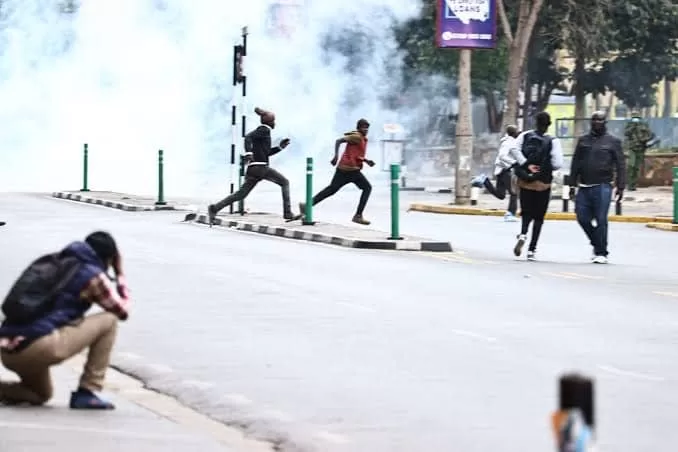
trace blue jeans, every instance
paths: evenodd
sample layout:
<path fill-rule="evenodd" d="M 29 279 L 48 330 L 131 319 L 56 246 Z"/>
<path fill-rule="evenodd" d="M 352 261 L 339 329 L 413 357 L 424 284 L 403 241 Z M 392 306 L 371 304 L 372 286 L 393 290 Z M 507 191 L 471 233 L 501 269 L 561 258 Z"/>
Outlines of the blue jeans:
<path fill-rule="evenodd" d="M 607 248 L 608 244 L 608 217 L 612 196 L 612 185 L 604 183 L 593 187 L 580 187 L 576 196 L 575 207 L 577 220 L 589 239 L 596 256 L 607 256 L 608 252 Z M 592 222 L 595 218 L 596 226 L 594 227 Z"/>

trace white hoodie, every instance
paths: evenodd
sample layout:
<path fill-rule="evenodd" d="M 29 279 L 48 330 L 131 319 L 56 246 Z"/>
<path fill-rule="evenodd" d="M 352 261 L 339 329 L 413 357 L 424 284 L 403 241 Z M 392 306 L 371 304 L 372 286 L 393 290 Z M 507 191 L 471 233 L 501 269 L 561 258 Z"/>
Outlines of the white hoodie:
<path fill-rule="evenodd" d="M 509 168 L 516 163 L 520 165 L 524 164 L 526 160 L 517 144 L 517 139 L 509 135 L 506 135 L 501 138 L 498 153 L 495 162 L 495 167 L 494 176 L 498 175 L 503 171 Z"/>

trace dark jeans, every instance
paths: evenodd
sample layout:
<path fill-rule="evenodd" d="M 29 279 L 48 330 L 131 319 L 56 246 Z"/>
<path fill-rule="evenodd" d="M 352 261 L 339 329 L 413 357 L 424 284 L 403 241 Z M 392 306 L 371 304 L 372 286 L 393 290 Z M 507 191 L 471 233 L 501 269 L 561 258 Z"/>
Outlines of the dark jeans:
<path fill-rule="evenodd" d="M 504 169 L 497 177 L 496 187 L 492 185 L 491 181 L 489 179 L 485 179 L 484 186 L 492 195 L 501 200 L 505 199 L 507 191 L 509 194 L 509 199 L 508 210 L 511 214 L 516 215 L 517 209 L 517 196 L 511 189 L 511 169 Z"/>
<path fill-rule="evenodd" d="M 370 183 L 360 170 L 348 170 L 336 169 L 335 173 L 329 185 L 313 197 L 313 206 L 337 193 L 341 188 L 350 183 L 354 184 L 362 191 L 356 212 L 356 216 L 362 216 L 363 212 L 365 208 L 371 193 L 372 187 Z"/>
<path fill-rule="evenodd" d="M 521 234 L 525 236 L 528 232 L 530 224 L 533 223 L 532 228 L 532 233 L 528 251 L 536 251 L 536 249 L 550 200 L 551 194 L 551 190 L 539 191 L 529 190 L 521 188 L 520 191 L 521 215 Z"/>
<path fill-rule="evenodd" d="M 601 184 L 593 187 L 580 187 L 576 196 L 575 209 L 578 222 L 589 239 L 596 256 L 608 256 L 608 217 L 612 194 L 612 188 L 610 184 Z M 592 222 L 595 218 L 597 225 L 594 227 Z"/>
<path fill-rule="evenodd" d="M 280 186 L 282 191 L 283 209 L 283 214 L 291 214 L 291 205 L 289 187 L 289 181 L 280 173 L 269 166 L 259 165 L 252 165 L 247 168 L 245 179 L 239 190 L 220 201 L 214 205 L 215 213 L 234 203 L 245 199 L 258 183 L 263 180 L 272 182 Z"/>

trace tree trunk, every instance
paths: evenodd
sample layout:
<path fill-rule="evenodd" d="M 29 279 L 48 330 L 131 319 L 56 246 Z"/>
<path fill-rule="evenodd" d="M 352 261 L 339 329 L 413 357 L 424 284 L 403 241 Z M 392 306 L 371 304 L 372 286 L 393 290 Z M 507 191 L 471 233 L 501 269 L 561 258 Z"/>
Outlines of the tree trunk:
<path fill-rule="evenodd" d="M 517 125 L 519 97 L 523 73 L 522 68 L 522 62 L 517 58 L 510 57 L 511 59 L 509 63 L 509 71 L 506 90 L 506 107 L 503 118 L 502 129 L 505 129 L 509 124 Z M 514 53 L 512 48 L 511 53 L 512 55 Z"/>
<path fill-rule="evenodd" d="M 539 14 L 545 0 L 520 0 L 517 26 L 514 34 L 510 27 L 503 0 L 498 0 L 498 11 L 505 34 L 510 43 L 509 52 L 509 67 L 506 91 L 506 100 L 507 104 L 502 123 L 502 130 L 508 125 L 517 123 L 518 99 L 522 80 L 524 63 L 526 58 L 528 47 Z"/>
<path fill-rule="evenodd" d="M 575 116 L 574 133 L 577 137 L 584 134 L 586 130 L 587 119 L 588 113 L 587 115 L 586 93 L 581 85 L 575 81 L 583 78 L 583 74 L 585 70 L 585 62 L 583 58 L 577 57 L 575 64 L 575 68 L 574 72 L 575 76 L 574 92 L 575 102 Z"/>
<path fill-rule="evenodd" d="M 672 115 L 672 108 L 673 110 L 672 101 L 672 82 L 668 80 L 664 80 L 664 101 L 663 118 L 670 118 Z"/>
<path fill-rule="evenodd" d="M 456 131 L 456 147 L 457 155 L 455 171 L 455 178 L 454 203 L 458 205 L 466 205 L 470 203 L 470 185 L 472 165 L 473 143 L 473 136 L 471 102 L 471 64 L 472 50 L 468 49 L 462 49 L 460 54 L 458 84 L 459 105 L 458 114 L 458 121 Z"/>
<path fill-rule="evenodd" d="M 491 91 L 487 91 L 484 96 L 486 104 L 488 123 L 489 129 L 491 133 L 500 133 L 501 129 L 502 113 L 498 108 L 497 98 L 495 93 Z"/>

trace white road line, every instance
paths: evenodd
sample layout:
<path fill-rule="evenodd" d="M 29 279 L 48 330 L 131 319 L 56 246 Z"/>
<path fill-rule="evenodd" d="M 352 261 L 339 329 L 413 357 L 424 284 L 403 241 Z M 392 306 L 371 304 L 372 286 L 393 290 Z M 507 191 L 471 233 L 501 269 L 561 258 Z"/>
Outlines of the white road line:
<path fill-rule="evenodd" d="M 678 293 L 661 291 L 653 291 L 653 294 L 665 296 L 676 297 L 678 297 Z"/>
<path fill-rule="evenodd" d="M 350 441 L 344 436 L 326 431 L 318 431 L 314 436 L 319 439 L 332 443 L 337 444 L 348 444 Z"/>
<path fill-rule="evenodd" d="M 160 364 L 150 364 L 146 365 L 146 367 L 151 370 L 155 372 L 162 373 L 174 373 L 173 369 L 168 366 Z"/>
<path fill-rule="evenodd" d="M 214 384 L 209 382 L 198 380 L 194 380 L 188 379 L 190 380 L 183 380 L 182 383 L 183 385 L 193 387 L 200 389 L 208 389 L 214 387 Z"/>
<path fill-rule="evenodd" d="M 598 369 L 611 374 L 623 377 L 627 377 L 635 379 L 648 381 L 659 382 L 665 381 L 666 379 L 662 377 L 656 376 L 624 370 L 612 366 L 602 365 L 598 365 Z"/>
<path fill-rule="evenodd" d="M 132 432 L 128 430 L 102 429 L 75 426 L 73 425 L 62 425 L 51 423 L 28 423 L 0 421 L 0 428 L 6 428 L 36 430 L 67 431 L 99 434 L 109 436 L 113 435 L 131 438 L 144 439 L 154 439 L 191 440 L 190 436 L 182 435 L 172 435 L 168 436 L 167 434 L 157 435 L 148 434 L 140 432 Z"/>
<path fill-rule="evenodd" d="M 287 413 L 277 410 L 266 410 L 262 413 L 266 416 L 283 422 L 291 422 L 295 419 L 292 416 Z"/>
<path fill-rule="evenodd" d="M 376 312 L 376 309 L 368 307 L 363 305 L 347 302 L 336 302 L 336 304 L 342 306 L 363 311 L 366 312 Z"/>
<path fill-rule="evenodd" d="M 245 406 L 246 405 L 252 405 L 253 401 L 247 397 L 241 394 L 232 393 L 230 394 L 226 394 L 222 396 L 225 399 L 232 403 Z"/>
<path fill-rule="evenodd" d="M 496 338 L 476 333 L 463 330 L 451 330 L 452 333 L 461 336 L 463 336 L 484 341 L 485 342 L 496 342 L 497 340 Z"/>

